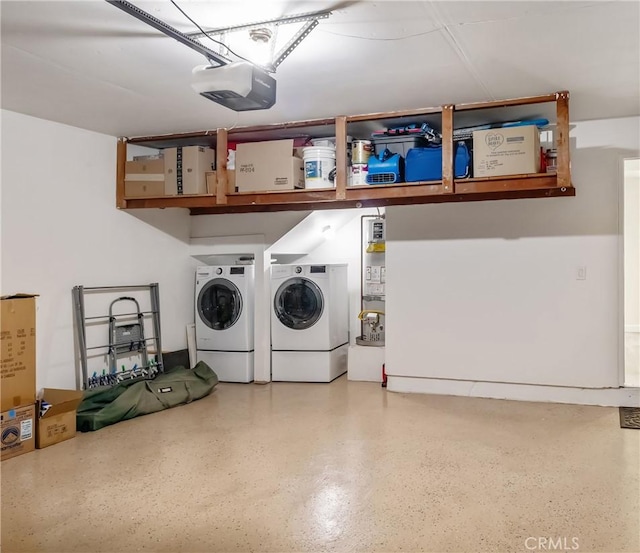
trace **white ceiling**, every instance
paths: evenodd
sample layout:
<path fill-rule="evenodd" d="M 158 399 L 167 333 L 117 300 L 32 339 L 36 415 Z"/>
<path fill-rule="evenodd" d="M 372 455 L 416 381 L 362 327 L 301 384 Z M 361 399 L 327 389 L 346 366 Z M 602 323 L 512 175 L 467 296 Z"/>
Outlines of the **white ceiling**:
<path fill-rule="evenodd" d="M 136 136 L 305 119 L 543 94 L 566 89 L 571 92 L 571 120 L 640 115 L 640 3 L 635 2 L 522 2 L 342 1 L 287 1 L 269 2 L 177 0 L 181 7 L 203 27 L 219 27 L 328 8 L 334 10 L 277 70 L 277 104 L 270 110 L 238 114 L 197 95 L 190 87 L 191 68 L 206 62 L 202 56 L 103 1 L 1 1 L 2 108 L 118 136 Z M 171 3 L 134 0 L 135 5 L 187 33 L 196 30 Z"/>

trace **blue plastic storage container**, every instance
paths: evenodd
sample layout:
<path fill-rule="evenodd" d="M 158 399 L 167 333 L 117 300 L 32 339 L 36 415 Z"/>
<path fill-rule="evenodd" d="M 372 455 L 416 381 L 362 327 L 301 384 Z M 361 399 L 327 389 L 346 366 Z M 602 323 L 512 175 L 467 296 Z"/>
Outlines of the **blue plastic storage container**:
<path fill-rule="evenodd" d="M 408 151 L 405 162 L 405 182 L 412 182 L 438 180 L 442 180 L 442 146 L 437 147 L 421 148 L 413 148 Z M 455 148 L 454 170 L 455 178 L 467 178 L 470 174 L 470 155 L 467 147 L 464 142 L 457 142 Z"/>

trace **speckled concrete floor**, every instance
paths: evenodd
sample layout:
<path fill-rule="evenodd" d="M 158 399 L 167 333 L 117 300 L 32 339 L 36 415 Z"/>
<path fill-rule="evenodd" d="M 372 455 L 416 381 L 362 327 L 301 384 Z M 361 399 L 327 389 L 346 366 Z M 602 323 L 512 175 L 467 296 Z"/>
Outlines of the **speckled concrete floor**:
<path fill-rule="evenodd" d="M 350 551 L 515 552 L 559 550 L 639 552 L 640 431 L 619 429 L 618 409 L 389 393 L 376 384 L 348 382 L 343 378 L 329 385 L 281 383 L 264 386 L 221 384 L 211 396 L 193 404 L 123 423 L 2 463 L 2 538 L 3 552 L 127 552 Z"/>

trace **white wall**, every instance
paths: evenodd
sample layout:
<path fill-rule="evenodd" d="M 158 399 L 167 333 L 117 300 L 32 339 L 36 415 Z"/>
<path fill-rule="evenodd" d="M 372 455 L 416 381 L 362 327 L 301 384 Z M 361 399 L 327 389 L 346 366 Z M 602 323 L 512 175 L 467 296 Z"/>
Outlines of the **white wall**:
<path fill-rule="evenodd" d="M 630 331 L 640 332 L 640 159 L 625 161 L 624 198 L 624 279 L 625 327 Z"/>
<path fill-rule="evenodd" d="M 193 320 L 194 261 L 188 255 L 189 214 L 186 210 L 117 211 L 115 204 L 116 138 L 3 110 L 1 114 L 2 132 L 2 201 L 1 244 L 2 248 L 1 287 L 2 295 L 22 291 L 40 293 L 37 304 L 37 387 L 76 387 L 76 376 L 71 291 L 74 285 L 90 286 L 159 283 L 164 351 L 186 348 L 185 325 Z"/>
<path fill-rule="evenodd" d="M 286 233 L 308 215 L 309 211 L 288 211 L 284 212 L 264 213 L 230 214 L 204 215 L 192 217 L 190 234 L 191 238 L 205 238 L 215 236 L 227 236 L 264 235 L 264 243 L 270 245 Z"/>
<path fill-rule="evenodd" d="M 620 326 L 618 202 L 621 158 L 639 155 L 640 118 L 577 123 L 571 132 L 572 154 L 572 180 L 578 195 L 574 198 L 535 199 L 459 204 L 387 207 L 387 309 L 386 373 L 400 377 L 537 384 L 584 388 L 616 387 L 621 384 L 618 355 Z M 578 267 L 586 267 L 586 280 L 577 280 Z"/>

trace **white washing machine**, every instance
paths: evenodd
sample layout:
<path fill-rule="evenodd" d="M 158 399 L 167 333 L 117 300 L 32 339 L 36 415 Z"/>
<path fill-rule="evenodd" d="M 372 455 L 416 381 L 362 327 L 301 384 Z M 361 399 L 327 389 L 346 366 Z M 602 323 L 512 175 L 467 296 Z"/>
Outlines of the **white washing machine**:
<path fill-rule="evenodd" d="M 195 321 L 197 360 L 206 362 L 215 372 L 221 382 L 252 382 L 254 378 L 254 265 L 235 265 L 233 266 L 203 266 L 197 268 L 195 290 Z"/>
<path fill-rule="evenodd" d="M 308 264 L 304 265 L 275 265 L 271 267 L 272 324 L 271 329 L 272 353 L 272 381 L 330 382 L 347 371 L 347 357 L 349 337 L 348 322 L 349 300 L 346 264 L 321 265 Z"/>

